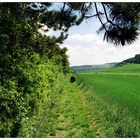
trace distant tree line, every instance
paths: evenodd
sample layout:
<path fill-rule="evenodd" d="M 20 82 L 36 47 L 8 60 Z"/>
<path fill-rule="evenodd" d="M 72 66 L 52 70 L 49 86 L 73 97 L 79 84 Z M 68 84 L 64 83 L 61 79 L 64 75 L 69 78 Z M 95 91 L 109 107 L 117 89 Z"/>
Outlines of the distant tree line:
<path fill-rule="evenodd" d="M 117 64 L 116 66 L 120 66 L 126 64 L 132 64 L 130 63 L 135 64 L 140 64 L 140 54 L 136 54 L 138 55 L 135 55 L 135 57 L 130 58 L 123 61 Z"/>

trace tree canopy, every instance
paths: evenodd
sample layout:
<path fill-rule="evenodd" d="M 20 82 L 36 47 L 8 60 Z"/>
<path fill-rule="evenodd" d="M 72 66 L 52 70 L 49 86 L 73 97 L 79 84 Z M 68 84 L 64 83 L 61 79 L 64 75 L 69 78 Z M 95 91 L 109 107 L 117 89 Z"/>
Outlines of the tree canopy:
<path fill-rule="evenodd" d="M 139 31 L 140 13 L 140 3 L 111 3 L 103 2 L 99 3 L 95 2 L 79 2 L 81 3 L 75 2 L 65 2 L 63 3 L 59 3 L 59 9 L 57 8 L 56 10 L 55 6 L 53 7 L 54 3 L 32 3 L 32 9 L 36 10 L 36 11 L 40 12 L 39 21 L 41 23 L 48 26 L 49 28 L 53 28 L 55 30 L 63 30 L 63 34 L 60 34 L 64 36 L 64 31 L 65 32 L 67 32 L 70 27 L 76 25 L 78 25 L 85 20 L 92 18 L 96 18 L 100 21 L 101 27 L 97 30 L 98 33 L 102 32 L 104 33 L 104 37 L 103 39 L 116 45 L 124 45 L 133 43 L 137 38 L 139 34 L 138 31 Z M 66 34 L 66 36 L 62 38 L 65 38 L 69 35 Z"/>

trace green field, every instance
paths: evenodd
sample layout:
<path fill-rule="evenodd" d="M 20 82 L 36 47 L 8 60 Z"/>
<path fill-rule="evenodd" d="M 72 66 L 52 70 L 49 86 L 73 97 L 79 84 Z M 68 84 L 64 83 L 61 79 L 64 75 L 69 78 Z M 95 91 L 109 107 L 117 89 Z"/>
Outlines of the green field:
<path fill-rule="evenodd" d="M 93 106 L 97 112 L 96 114 L 108 132 L 106 132 L 107 136 L 112 137 L 136 137 L 140 136 L 140 104 L 140 65 L 133 64 L 129 65 L 125 65 L 120 67 L 114 67 L 110 69 L 101 71 L 88 71 L 81 73 L 78 74 L 80 79 L 84 83 L 83 87 L 92 87 L 92 88 L 94 92 L 94 97 L 91 96 L 91 103 L 93 98 Z"/>
<path fill-rule="evenodd" d="M 55 105 L 50 110 L 45 112 L 41 122 L 37 127 L 33 137 L 38 137 L 61 138 L 59 137 L 66 138 L 68 137 L 73 138 L 73 137 L 80 138 L 107 138 L 114 138 L 140 137 L 140 85 L 139 87 L 140 79 L 140 65 L 131 65 L 133 64 L 119 67 L 114 67 L 106 70 L 98 71 L 88 71 L 76 74 L 76 82 L 70 84 L 69 80 L 71 75 L 66 76 L 59 79 L 63 90 L 59 94 L 55 101 Z"/>

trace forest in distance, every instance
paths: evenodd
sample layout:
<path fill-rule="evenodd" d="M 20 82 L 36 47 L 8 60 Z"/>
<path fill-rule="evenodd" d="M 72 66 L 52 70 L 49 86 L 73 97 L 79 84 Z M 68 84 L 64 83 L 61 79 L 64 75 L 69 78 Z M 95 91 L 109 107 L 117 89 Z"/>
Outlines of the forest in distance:
<path fill-rule="evenodd" d="M 101 65 L 91 65 L 70 67 L 69 57 L 67 54 L 68 48 L 61 46 L 69 36 L 70 27 L 79 26 L 85 21 L 89 19 L 98 20 L 100 24 L 100 28 L 96 30 L 98 34 L 103 34 L 103 40 L 114 45 L 114 47 L 130 45 L 138 40 L 140 23 L 140 2 L 134 2 L 130 3 L 122 2 L 58 2 L 32 2 L 24 3 L 20 2 L 8 3 L 1 2 L 0 5 L 0 137 L 3 138 L 86 138 L 140 138 L 140 113 L 139 109 L 140 105 L 140 54 L 136 54 L 133 58 L 126 59 L 119 63 L 114 62 Z M 59 31 L 60 35 L 56 36 L 45 35 L 50 30 Z M 43 32 L 38 32 L 40 28 Z M 57 9 L 55 5 L 58 5 Z"/>

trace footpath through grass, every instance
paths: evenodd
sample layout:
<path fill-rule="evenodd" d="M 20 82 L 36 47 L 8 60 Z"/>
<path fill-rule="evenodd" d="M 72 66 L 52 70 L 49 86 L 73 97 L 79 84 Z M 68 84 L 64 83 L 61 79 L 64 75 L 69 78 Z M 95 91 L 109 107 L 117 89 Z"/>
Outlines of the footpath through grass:
<path fill-rule="evenodd" d="M 67 78 L 63 81 L 64 87 L 63 91 L 57 99 L 55 106 L 53 107 L 49 113 L 50 114 L 45 114 L 49 117 L 45 117 L 44 121 L 39 127 L 37 132 L 34 137 L 50 137 L 63 138 L 72 137 L 81 138 L 92 137 L 90 138 L 97 137 L 105 137 L 105 136 L 101 131 L 99 122 L 96 120 L 95 115 L 93 111 L 94 108 L 92 107 L 90 103 L 86 97 L 85 91 L 79 89 L 76 83 L 70 83 L 68 78 Z"/>

